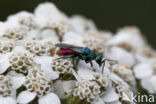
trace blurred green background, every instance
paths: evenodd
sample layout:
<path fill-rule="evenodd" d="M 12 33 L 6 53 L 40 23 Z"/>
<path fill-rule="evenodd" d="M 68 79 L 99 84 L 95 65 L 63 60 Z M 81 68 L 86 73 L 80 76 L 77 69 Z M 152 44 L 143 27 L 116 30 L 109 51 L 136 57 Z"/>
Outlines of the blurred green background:
<path fill-rule="evenodd" d="M 0 14 L 1 12 L 0 19 L 1 21 L 5 20 L 8 15 L 13 14 L 19 11 L 24 10 L 30 11 L 32 12 L 37 5 L 42 2 L 49 1 L 50 1 L 56 4 L 58 8 L 70 16 L 74 14 L 81 14 L 93 20 L 100 29 L 105 30 L 116 32 L 118 28 L 128 25 L 135 25 L 139 27 L 144 35 L 147 37 L 148 41 L 152 46 L 156 48 L 156 5 L 155 0 L 0 0 Z"/>

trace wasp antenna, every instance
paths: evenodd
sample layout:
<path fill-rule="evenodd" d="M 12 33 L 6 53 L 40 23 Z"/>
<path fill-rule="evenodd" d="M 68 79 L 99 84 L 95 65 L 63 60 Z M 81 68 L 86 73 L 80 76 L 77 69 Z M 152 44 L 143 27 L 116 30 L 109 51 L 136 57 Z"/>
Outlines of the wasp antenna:
<path fill-rule="evenodd" d="M 118 64 L 118 61 L 114 60 L 108 59 L 103 58 L 102 63 L 103 63 L 102 70 L 102 75 L 104 71 L 104 68 L 107 60 L 108 61 L 112 63 L 110 64 Z"/>
<path fill-rule="evenodd" d="M 118 61 L 109 59 L 105 59 L 105 57 L 102 62 L 105 63 L 105 61 L 108 61 L 112 63 L 113 64 L 118 64 Z"/>

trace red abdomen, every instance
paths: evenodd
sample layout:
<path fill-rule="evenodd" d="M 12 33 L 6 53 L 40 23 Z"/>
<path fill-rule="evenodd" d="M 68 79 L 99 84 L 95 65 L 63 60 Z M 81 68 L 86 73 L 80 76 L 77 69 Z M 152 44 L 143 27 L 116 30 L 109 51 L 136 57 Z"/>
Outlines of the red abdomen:
<path fill-rule="evenodd" d="M 64 49 L 61 49 L 59 53 L 59 55 L 73 55 L 75 53 L 73 51 Z"/>

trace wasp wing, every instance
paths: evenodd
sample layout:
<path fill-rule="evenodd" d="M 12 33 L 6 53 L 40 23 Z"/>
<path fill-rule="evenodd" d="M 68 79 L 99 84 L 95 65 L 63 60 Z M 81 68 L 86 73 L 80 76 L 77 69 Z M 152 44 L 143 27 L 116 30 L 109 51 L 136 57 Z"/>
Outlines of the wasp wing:
<path fill-rule="evenodd" d="M 75 52 L 84 54 L 85 53 L 81 51 L 80 48 L 80 47 L 68 44 L 60 43 L 54 45 L 62 49 L 66 49 L 71 50 Z"/>

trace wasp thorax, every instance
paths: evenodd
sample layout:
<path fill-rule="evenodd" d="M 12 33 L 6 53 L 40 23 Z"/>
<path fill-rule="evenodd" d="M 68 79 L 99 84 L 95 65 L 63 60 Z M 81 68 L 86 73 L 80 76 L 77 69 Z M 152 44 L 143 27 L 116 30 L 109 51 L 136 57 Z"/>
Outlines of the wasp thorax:
<path fill-rule="evenodd" d="M 92 102 L 97 99 L 97 98 L 100 93 L 100 87 L 97 83 L 93 81 L 84 80 L 80 82 L 77 82 L 76 84 L 76 88 L 74 90 L 73 95 L 76 96 L 77 96 L 82 100 L 86 99 L 88 102 Z"/>
<path fill-rule="evenodd" d="M 61 59 L 55 58 L 57 59 L 52 60 L 51 66 L 52 64 L 52 70 L 56 71 L 61 74 L 66 73 L 71 73 L 72 69 L 73 69 L 73 65 L 71 59 L 63 59 L 59 58 Z"/>
<path fill-rule="evenodd" d="M 33 57 L 26 52 L 16 52 L 18 53 L 13 53 L 9 59 L 9 60 L 11 64 L 11 69 L 22 73 L 27 73 L 30 67 L 31 68 L 34 64 L 34 62 Z"/>
<path fill-rule="evenodd" d="M 11 95 L 12 94 L 12 90 L 10 89 L 12 89 L 11 78 L 8 76 L 6 76 L 0 75 L 0 96 L 6 97 Z"/>
<path fill-rule="evenodd" d="M 52 83 L 46 76 L 43 72 L 43 71 L 40 70 L 40 67 L 36 66 L 32 68 L 28 71 L 28 75 L 27 75 L 25 84 L 24 84 L 26 88 L 28 91 L 36 93 L 38 97 L 41 97 L 51 92 L 52 90 Z"/>
<path fill-rule="evenodd" d="M 23 39 L 27 34 L 27 29 L 25 27 L 21 26 L 18 27 L 11 28 L 7 28 L 4 33 L 4 36 L 10 38 L 10 39 L 19 40 Z"/>
<path fill-rule="evenodd" d="M 11 51 L 13 49 L 14 45 L 14 41 L 10 39 L 6 38 L 1 38 L 0 41 L 0 53 L 4 54 Z"/>
<path fill-rule="evenodd" d="M 36 55 L 40 55 L 38 56 L 46 54 L 47 50 L 45 45 L 43 45 L 45 44 L 38 41 L 32 40 L 25 43 L 27 44 L 24 46 L 26 46 L 26 50 L 27 50 L 33 54 Z"/>

